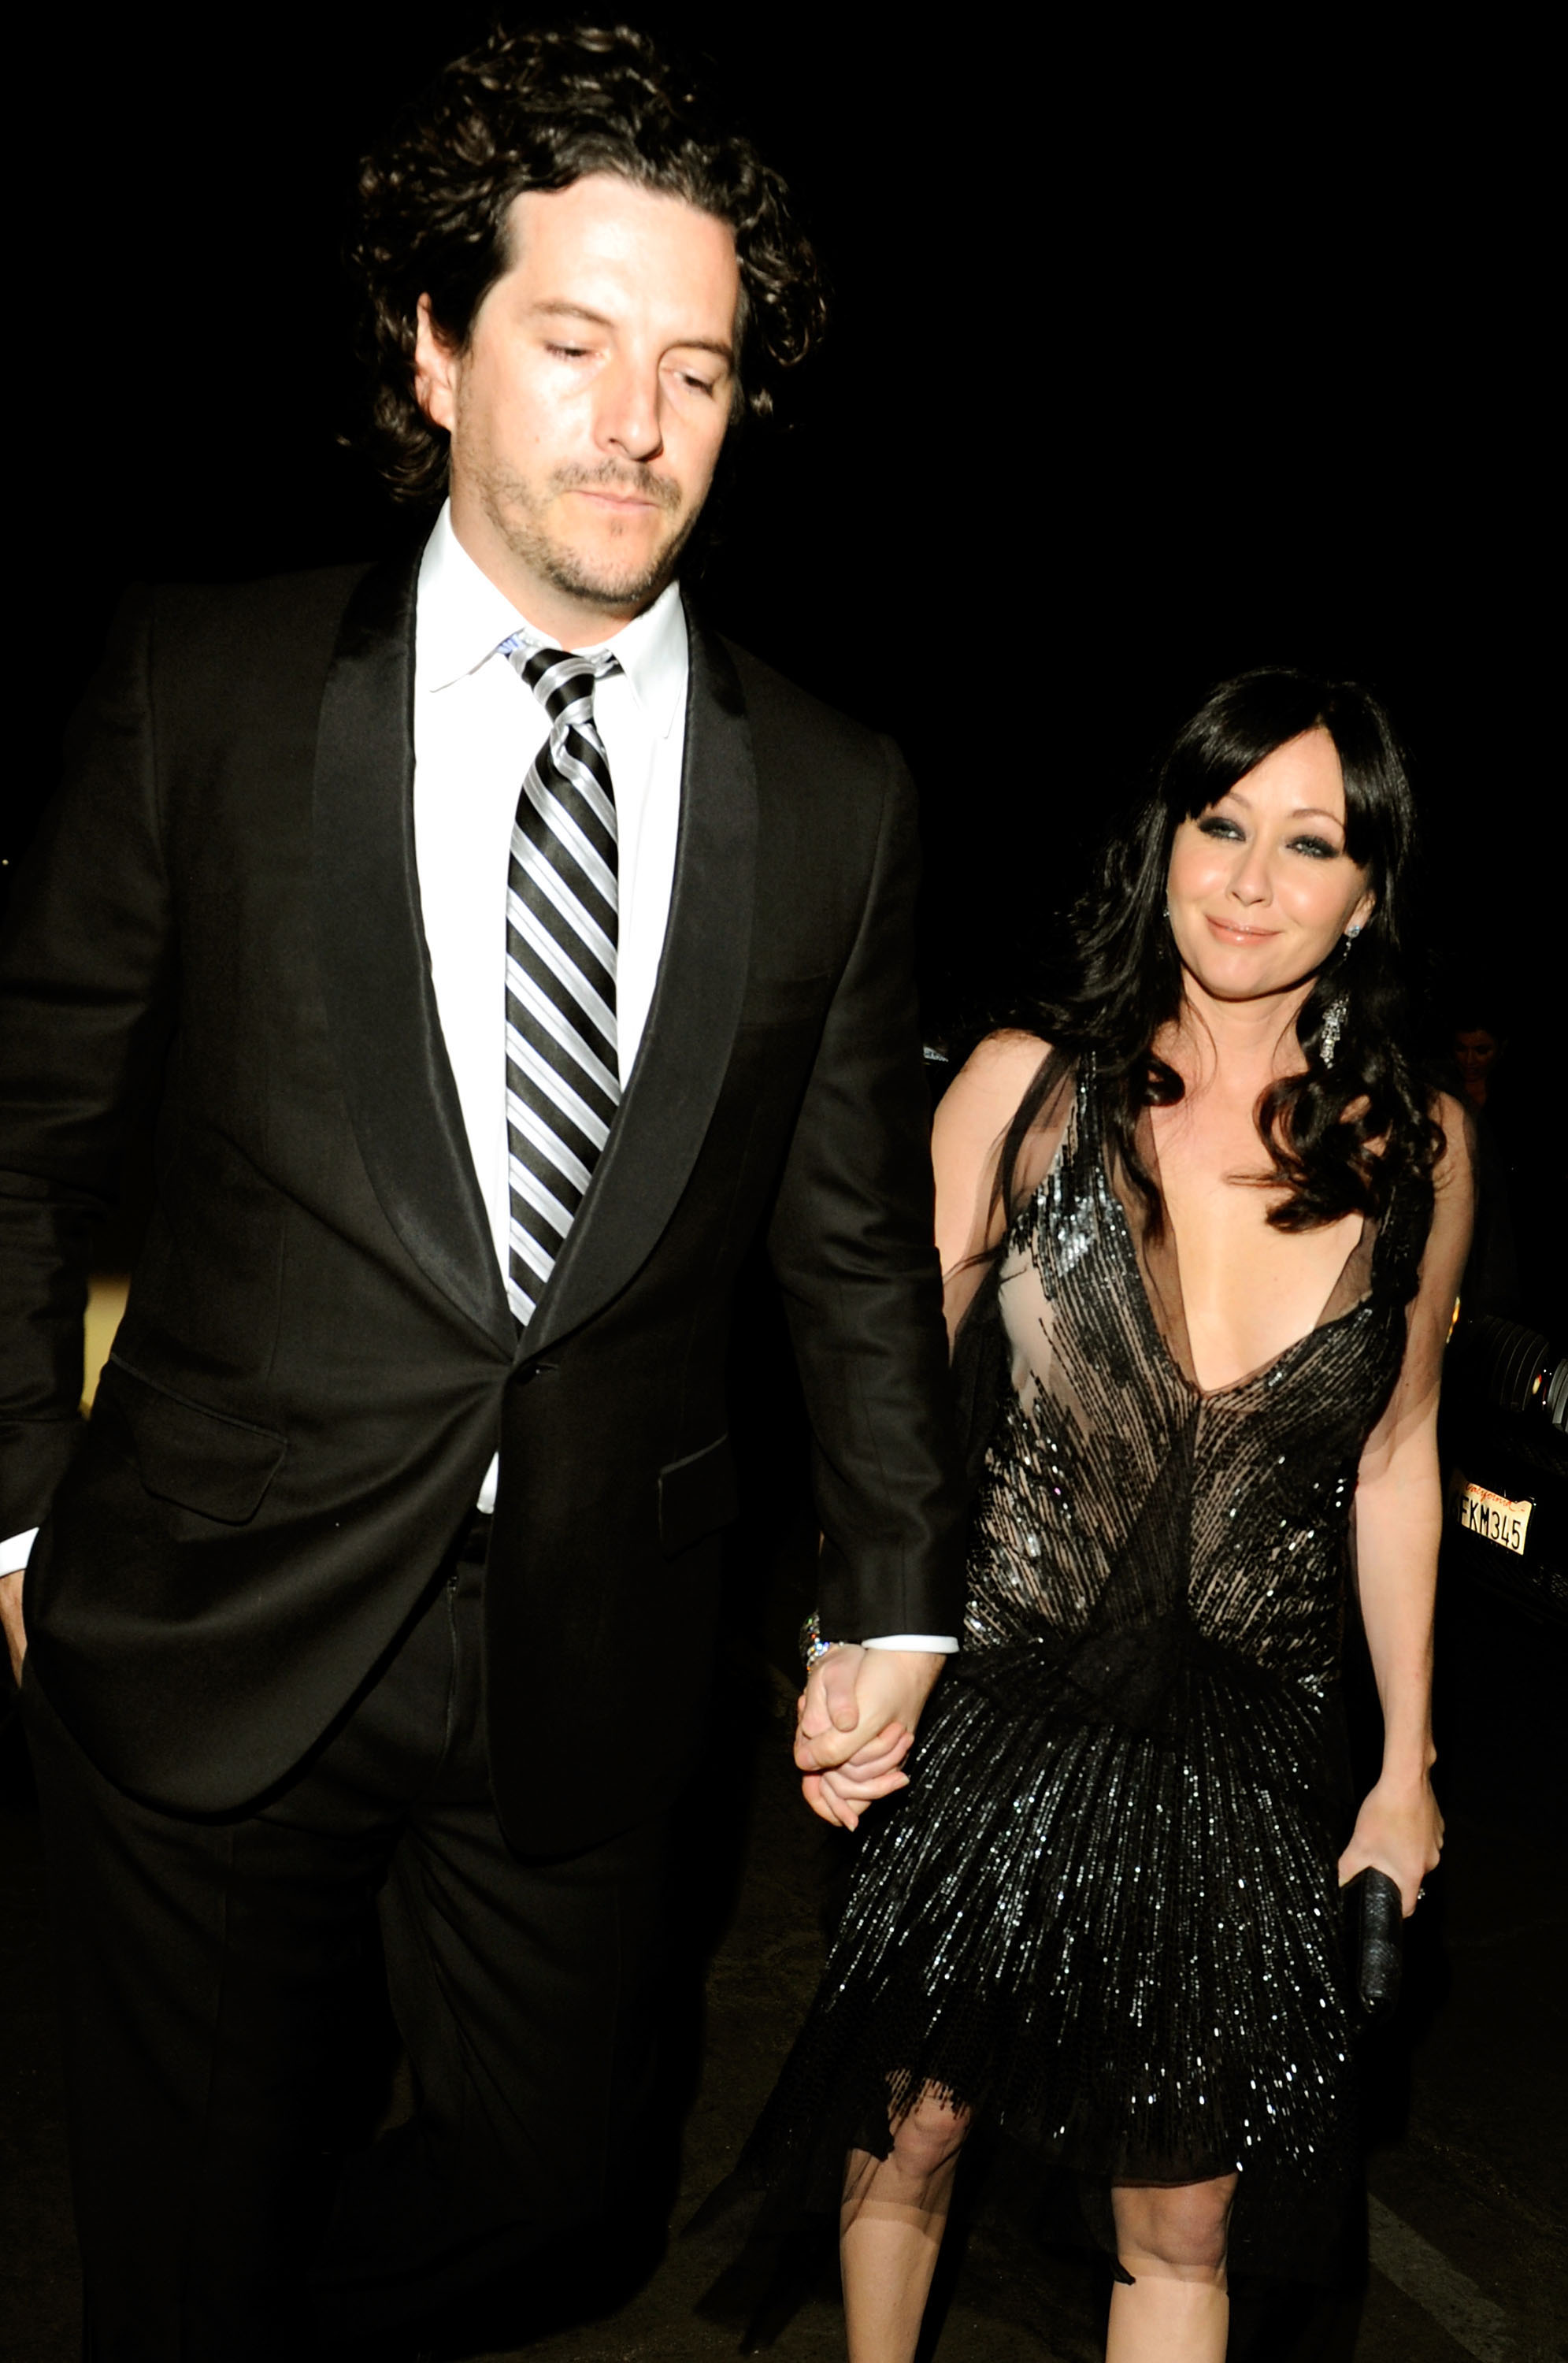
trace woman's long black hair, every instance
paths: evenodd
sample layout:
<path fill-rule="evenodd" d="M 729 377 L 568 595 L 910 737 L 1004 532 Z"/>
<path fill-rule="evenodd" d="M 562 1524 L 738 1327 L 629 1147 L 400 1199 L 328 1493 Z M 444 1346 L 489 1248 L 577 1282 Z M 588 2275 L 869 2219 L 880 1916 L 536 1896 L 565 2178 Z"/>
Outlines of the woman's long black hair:
<path fill-rule="evenodd" d="M 1053 1045 L 1009 1127 L 997 1185 L 1010 1222 L 1017 1210 L 1019 1169 L 1026 1139 L 1069 1071 L 1091 1057 L 1108 1142 L 1143 1204 L 1156 1237 L 1164 1222 L 1158 1189 L 1137 1151 L 1141 1111 L 1181 1099 L 1183 1081 L 1152 1045 L 1182 1011 L 1184 976 L 1164 907 L 1172 844 L 1178 824 L 1201 814 L 1279 747 L 1319 727 L 1329 732 L 1340 757 L 1346 797 L 1346 851 L 1365 871 L 1376 903 L 1358 938 L 1324 963 L 1296 1021 L 1306 1071 L 1276 1081 L 1261 1098 L 1256 1121 L 1271 1165 L 1264 1182 L 1286 1192 L 1267 1220 L 1290 1232 L 1330 1225 L 1353 1211 L 1378 1217 L 1403 1179 L 1428 1179 L 1442 1141 L 1408 1047 L 1407 910 L 1414 838 L 1413 802 L 1401 755 L 1384 709 L 1366 689 L 1285 669 L 1261 669 L 1220 683 L 1175 737 L 1144 801 L 1106 847 L 1098 880 L 1074 907 L 1070 986 L 1031 1014 L 1030 1025 Z M 1325 1016 L 1342 1004 L 1331 1066 L 1322 1057 Z"/>

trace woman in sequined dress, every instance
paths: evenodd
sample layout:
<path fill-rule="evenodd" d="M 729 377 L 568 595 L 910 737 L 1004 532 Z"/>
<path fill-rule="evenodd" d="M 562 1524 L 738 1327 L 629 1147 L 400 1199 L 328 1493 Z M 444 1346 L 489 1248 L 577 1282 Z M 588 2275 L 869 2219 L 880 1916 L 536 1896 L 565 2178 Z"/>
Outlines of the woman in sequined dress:
<path fill-rule="evenodd" d="M 1441 1508 L 1434 1432 L 1438 1370 L 1468 1234 L 1469 1166 L 1455 1104 L 1428 1100 L 1401 1046 L 1400 939 L 1410 796 L 1385 716 L 1361 690 L 1275 671 L 1223 684 L 1183 730 L 1077 926 L 1078 986 L 1039 1026 L 986 1040 L 946 1093 L 934 1129 L 939 1232 L 960 1381 L 980 1442 L 964 1645 L 936 1689 L 906 1773 L 910 1735 L 891 1728 L 848 1766 L 805 1780 L 815 1810 L 853 1827 L 874 1800 L 908 1791 L 871 1823 L 819 1997 L 742 2167 L 807 2207 L 838 2197 L 850 2363 L 910 2363 L 961 2147 L 975 2123 L 1079 2174 L 1090 2217 L 1118 2260 L 1107 2351 L 1113 2363 L 1220 2363 L 1227 2341 L 1227 2263 L 1309 2274 L 1332 2252 L 1350 2169 L 1348 2024 L 1335 1887 L 1370 1863 L 1397 1879 L 1408 1913 L 1441 1846 L 1429 1717 L 1431 1615 Z M 1383 1772 L 1352 1820 L 1336 1683 L 1353 1534 L 1360 1605 L 1385 1714 Z M 828 1678 L 850 1680 L 857 1652 L 844 1644 Z"/>

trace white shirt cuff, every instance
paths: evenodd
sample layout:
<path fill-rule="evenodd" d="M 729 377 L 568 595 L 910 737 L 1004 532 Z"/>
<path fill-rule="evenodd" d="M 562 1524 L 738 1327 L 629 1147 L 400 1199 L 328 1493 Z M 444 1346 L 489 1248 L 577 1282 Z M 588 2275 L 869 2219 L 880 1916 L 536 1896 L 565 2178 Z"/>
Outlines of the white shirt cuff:
<path fill-rule="evenodd" d="M 923 1652 L 934 1654 L 953 1654 L 957 1652 L 960 1644 L 955 1636 L 904 1634 L 866 1638 L 861 1645 L 867 1647 Z"/>
<path fill-rule="evenodd" d="M 39 1531 L 36 1527 L 8 1538 L 0 1547 L 0 1577 L 25 1570 Z"/>

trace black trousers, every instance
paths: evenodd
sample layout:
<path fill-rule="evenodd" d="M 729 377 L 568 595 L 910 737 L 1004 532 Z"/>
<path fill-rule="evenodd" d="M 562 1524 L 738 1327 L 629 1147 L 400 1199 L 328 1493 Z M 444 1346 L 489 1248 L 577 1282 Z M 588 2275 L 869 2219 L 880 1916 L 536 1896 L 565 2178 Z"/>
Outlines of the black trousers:
<path fill-rule="evenodd" d="M 478 1520 L 430 1603 L 346 1722 L 287 1789 L 245 1817 L 196 1823 L 133 1802 L 94 1769 L 26 1673 L 23 1698 L 41 1807 L 65 2041 L 72 2172 L 84 2269 L 87 2353 L 94 2363 L 273 2363 L 419 2318 L 506 2273 L 601 2212 L 647 2081 L 657 1991 L 666 1831 L 662 1819 L 567 1861 L 523 1862 L 505 1845 L 489 1798 L 480 1694 L 482 1529 Z M 414 2082 L 411 2121 L 345 2156 L 368 2000 L 380 1988 L 380 1958 Z"/>

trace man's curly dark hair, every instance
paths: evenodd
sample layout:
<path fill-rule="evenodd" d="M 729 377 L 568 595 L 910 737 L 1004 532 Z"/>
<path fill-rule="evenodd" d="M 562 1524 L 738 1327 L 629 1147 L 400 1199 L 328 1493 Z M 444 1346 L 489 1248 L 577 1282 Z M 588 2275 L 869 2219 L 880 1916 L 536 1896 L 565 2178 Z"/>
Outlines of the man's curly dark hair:
<path fill-rule="evenodd" d="M 642 187 L 679 197 L 728 225 L 734 234 L 741 284 L 736 414 L 769 415 L 778 375 L 798 363 L 820 337 L 825 315 L 821 278 L 811 246 L 790 220 L 785 187 L 745 139 L 718 128 L 703 96 L 637 31 L 623 27 L 493 30 L 480 48 L 448 66 L 361 168 L 352 262 L 367 293 L 372 382 L 368 441 L 393 496 L 413 503 L 440 499 L 447 483 L 448 438 L 426 418 L 414 395 L 417 299 L 427 293 L 435 330 L 453 350 L 465 349 L 481 298 L 509 266 L 508 209 L 522 192 L 560 190 L 591 172 L 611 172 Z"/>

